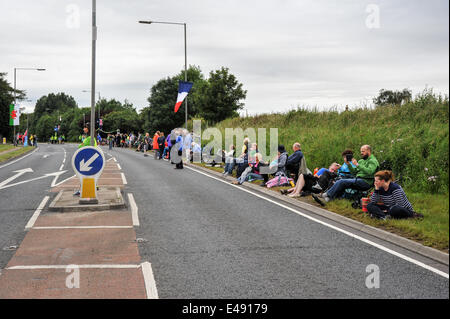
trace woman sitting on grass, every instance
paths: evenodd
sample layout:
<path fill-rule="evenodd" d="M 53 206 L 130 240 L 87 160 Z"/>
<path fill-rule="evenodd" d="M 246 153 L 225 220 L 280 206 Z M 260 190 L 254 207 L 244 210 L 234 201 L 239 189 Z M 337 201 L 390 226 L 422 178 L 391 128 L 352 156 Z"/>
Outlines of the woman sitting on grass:
<path fill-rule="evenodd" d="M 314 175 L 307 174 L 309 175 L 300 174 L 295 187 L 287 190 L 280 190 L 281 194 L 286 195 L 287 193 L 289 197 L 300 197 L 302 192 L 307 192 L 320 191 L 327 188 L 331 179 L 336 177 L 338 173 L 336 173 L 340 166 L 338 163 L 332 163 L 328 169 L 324 168 L 321 169 Z M 315 187 L 319 187 L 316 190 Z"/>
<path fill-rule="evenodd" d="M 242 174 L 238 179 L 232 182 L 232 184 L 237 184 L 241 185 L 242 184 L 246 181 L 255 180 L 264 180 L 264 182 L 267 182 L 268 178 L 268 174 L 263 174 L 265 175 L 260 174 L 260 167 L 263 166 L 267 166 L 268 164 L 263 162 L 262 160 L 262 156 L 260 153 L 256 153 L 255 156 L 255 163 L 249 163 L 249 166 Z"/>
<path fill-rule="evenodd" d="M 385 220 L 391 218 L 399 219 L 404 218 L 423 218 L 424 215 L 414 212 L 413 208 L 401 186 L 393 182 L 394 178 L 392 171 L 384 170 L 385 171 L 380 171 L 375 174 L 375 178 L 374 185 L 375 189 L 367 208 L 371 217 Z"/>

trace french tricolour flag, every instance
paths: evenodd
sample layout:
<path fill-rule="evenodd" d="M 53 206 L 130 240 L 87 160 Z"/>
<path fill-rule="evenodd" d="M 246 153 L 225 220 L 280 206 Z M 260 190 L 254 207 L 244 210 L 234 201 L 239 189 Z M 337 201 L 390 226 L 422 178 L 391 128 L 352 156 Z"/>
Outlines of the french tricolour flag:
<path fill-rule="evenodd" d="M 177 100 L 174 111 L 176 113 L 184 100 L 188 94 L 194 83 L 190 82 L 179 81 L 179 86 Z"/>

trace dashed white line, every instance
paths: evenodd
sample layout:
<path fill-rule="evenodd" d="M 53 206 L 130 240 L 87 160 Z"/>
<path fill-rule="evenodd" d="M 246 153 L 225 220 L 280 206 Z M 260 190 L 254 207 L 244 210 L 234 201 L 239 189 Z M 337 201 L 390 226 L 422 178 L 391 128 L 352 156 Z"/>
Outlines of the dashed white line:
<path fill-rule="evenodd" d="M 122 180 L 124 185 L 128 184 L 127 183 L 127 181 L 125 177 L 124 173 L 121 173 Z"/>
<path fill-rule="evenodd" d="M 45 196 L 36 210 L 29 221 L 25 227 L 25 230 L 28 230 L 33 227 L 34 224 L 41 212 L 44 208 L 46 204 L 49 199 L 49 196 Z"/>
<path fill-rule="evenodd" d="M 128 198 L 130 203 L 132 216 L 133 226 L 139 226 L 138 209 L 136 202 L 135 202 L 133 194 L 129 193 L 128 194 Z"/>
<path fill-rule="evenodd" d="M 366 243 L 377 248 L 414 264 L 437 274 L 448 279 L 449 279 L 449 274 L 427 265 L 419 261 L 399 253 L 381 245 L 359 236 L 317 219 L 310 216 L 292 208 L 277 202 L 258 194 L 252 192 L 244 188 L 231 184 L 228 182 L 207 174 L 205 173 L 187 166 L 184 166 L 187 168 L 198 173 L 226 184 L 230 186 L 235 187 L 241 190 L 279 206 L 313 221 L 335 230 L 356 239 Z"/>
<path fill-rule="evenodd" d="M 117 164 L 117 168 L 118 166 L 119 170 L 122 170 L 121 166 L 119 165 L 121 164 Z"/>
<path fill-rule="evenodd" d="M 156 284 L 153 273 L 151 265 L 149 262 L 145 262 L 141 264 L 142 268 L 147 296 L 147 299 L 159 299 Z"/>

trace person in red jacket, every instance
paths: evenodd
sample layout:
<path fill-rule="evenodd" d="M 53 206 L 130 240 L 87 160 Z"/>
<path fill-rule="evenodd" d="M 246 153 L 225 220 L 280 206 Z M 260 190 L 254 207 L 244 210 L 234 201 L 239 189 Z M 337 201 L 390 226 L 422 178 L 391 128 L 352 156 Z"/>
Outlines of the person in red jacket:
<path fill-rule="evenodd" d="M 154 136 L 153 139 L 153 149 L 155 153 L 154 158 L 155 159 L 157 159 L 157 157 L 159 153 L 158 139 L 160 135 L 160 133 L 161 132 L 157 131 Z"/>

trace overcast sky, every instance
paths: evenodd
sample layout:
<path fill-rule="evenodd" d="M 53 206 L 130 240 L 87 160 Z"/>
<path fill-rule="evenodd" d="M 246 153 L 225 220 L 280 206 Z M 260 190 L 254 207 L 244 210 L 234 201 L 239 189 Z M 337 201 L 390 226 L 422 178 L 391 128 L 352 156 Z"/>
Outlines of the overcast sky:
<path fill-rule="evenodd" d="M 97 0 L 97 24 L 98 28 L 96 89 L 102 97 L 131 101 L 138 110 L 148 105 L 149 90 L 159 79 L 179 73 L 184 67 L 184 39 L 182 26 L 157 24 L 151 25 L 138 24 L 138 20 L 187 22 L 188 64 L 200 66 L 205 76 L 222 66 L 228 67 L 248 91 L 245 106 L 249 114 L 281 112 L 300 106 L 317 107 L 322 110 L 332 107 L 344 108 L 347 103 L 351 108 L 368 102 L 382 89 L 412 89 L 414 96 L 427 86 L 448 96 L 449 78 L 449 0 L 368 0 L 324 0 L 320 1 L 298 0 L 128 0 Z M 64 92 L 74 97 L 80 107 L 90 106 L 90 94 L 81 92 L 91 88 L 91 0 L 0 0 L 0 72 L 8 72 L 7 81 L 13 84 L 14 67 L 34 67 L 47 68 L 45 72 L 17 70 L 17 88 L 25 90 L 31 102 L 25 102 L 28 111 L 32 111 L 38 98 L 49 93 Z"/>

